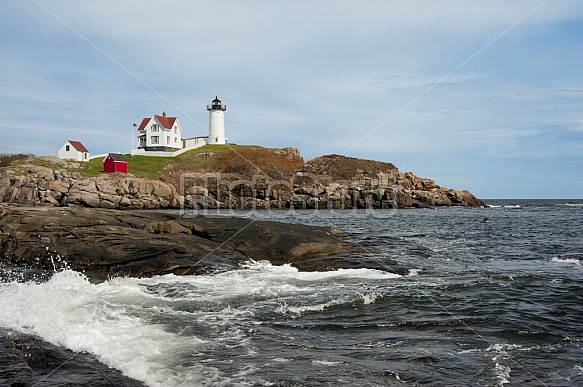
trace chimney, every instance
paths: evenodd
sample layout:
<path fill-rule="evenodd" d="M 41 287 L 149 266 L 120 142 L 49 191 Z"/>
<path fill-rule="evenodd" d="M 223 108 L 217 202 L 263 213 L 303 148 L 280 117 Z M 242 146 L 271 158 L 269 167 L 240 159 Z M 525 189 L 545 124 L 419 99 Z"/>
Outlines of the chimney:
<path fill-rule="evenodd" d="M 166 113 L 164 110 L 162 113 L 163 118 L 164 117 L 166 117 Z"/>

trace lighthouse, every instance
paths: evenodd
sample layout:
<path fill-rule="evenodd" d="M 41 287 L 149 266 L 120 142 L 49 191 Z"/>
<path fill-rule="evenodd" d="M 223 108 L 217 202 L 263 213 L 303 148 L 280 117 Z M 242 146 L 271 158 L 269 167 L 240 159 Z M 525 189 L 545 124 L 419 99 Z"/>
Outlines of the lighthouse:
<path fill-rule="evenodd" d="M 222 105 L 220 100 L 217 97 L 213 100 L 211 105 L 207 105 L 207 109 L 209 112 L 209 129 L 207 143 L 208 145 L 217 144 L 226 144 L 226 140 L 224 122 L 224 113 L 226 110 L 226 105 Z"/>

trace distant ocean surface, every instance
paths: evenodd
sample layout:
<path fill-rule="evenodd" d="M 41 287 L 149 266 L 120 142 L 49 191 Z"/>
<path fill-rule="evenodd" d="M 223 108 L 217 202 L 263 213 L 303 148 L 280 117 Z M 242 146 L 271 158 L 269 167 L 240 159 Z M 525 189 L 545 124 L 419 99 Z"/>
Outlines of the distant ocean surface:
<path fill-rule="evenodd" d="M 583 386 L 583 200 L 486 200 L 492 208 L 452 208 L 380 210 L 368 215 L 349 211 L 239 213 L 264 219 L 337 227 L 365 249 L 361 258 L 375 268 L 301 273 L 291 267 L 251 261 L 238 270 L 203 276 L 165 276 L 146 279 L 120 278 L 97 284 L 90 283 L 83 275 L 69 271 L 58 272 L 47 283 L 0 283 L 0 326 L 38 335 L 53 343 L 97 355 L 103 362 L 151 386 L 333 386 L 337 385 L 534 386 Z M 394 274 L 392 265 L 407 269 Z"/>

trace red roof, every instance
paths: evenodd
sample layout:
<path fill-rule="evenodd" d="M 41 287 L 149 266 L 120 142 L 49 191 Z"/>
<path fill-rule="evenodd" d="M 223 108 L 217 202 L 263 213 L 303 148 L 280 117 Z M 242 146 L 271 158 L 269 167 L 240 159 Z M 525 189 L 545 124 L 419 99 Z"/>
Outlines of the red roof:
<path fill-rule="evenodd" d="M 160 122 L 165 129 L 171 129 L 176 121 L 177 117 L 171 117 L 161 116 L 155 115 L 154 117 Z"/>
<path fill-rule="evenodd" d="M 166 129 L 171 130 L 174 125 L 177 119 L 177 117 L 169 117 L 157 115 L 153 115 L 161 125 Z M 144 117 L 138 128 L 138 131 L 142 131 L 146 130 L 146 126 L 151 119 L 151 118 L 147 117 L 145 119 Z"/>
<path fill-rule="evenodd" d="M 147 124 L 150 120 L 152 118 L 146 118 L 148 117 L 144 118 L 143 119 L 141 123 L 138 128 L 139 131 L 144 131 Z"/>
<path fill-rule="evenodd" d="M 89 152 L 86 148 L 81 142 L 77 141 L 68 140 L 68 141 L 75 149 L 76 150 L 80 152 L 85 152 L 89 153 Z"/>

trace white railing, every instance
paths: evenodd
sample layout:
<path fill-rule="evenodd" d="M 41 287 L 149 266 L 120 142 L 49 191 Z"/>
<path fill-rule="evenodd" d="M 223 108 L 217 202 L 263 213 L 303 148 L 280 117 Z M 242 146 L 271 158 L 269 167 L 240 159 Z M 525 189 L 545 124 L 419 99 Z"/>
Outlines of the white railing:
<path fill-rule="evenodd" d="M 147 151 L 143 149 L 139 149 L 131 150 L 130 154 L 133 156 L 139 155 L 140 156 L 163 157 L 175 157 L 190 150 L 198 148 L 206 145 L 206 141 L 200 142 L 202 143 L 191 145 L 190 147 L 181 149 L 174 152 L 164 151 Z"/>
<path fill-rule="evenodd" d="M 104 153 L 106 154 L 99 154 L 90 156 L 89 159 L 90 160 L 97 158 L 103 158 L 107 157 L 109 153 Z"/>

